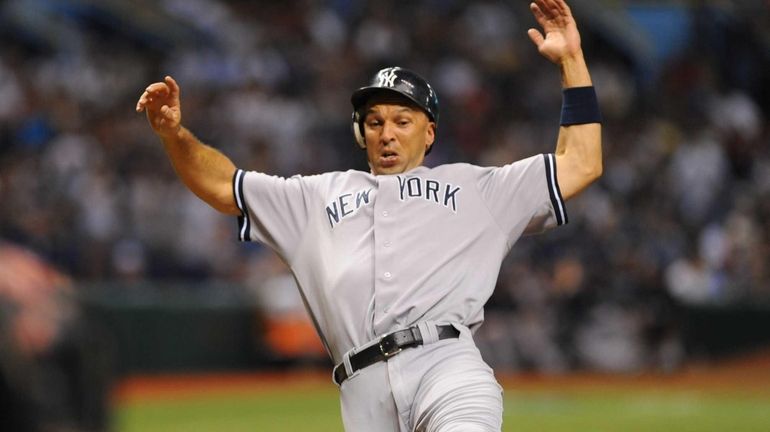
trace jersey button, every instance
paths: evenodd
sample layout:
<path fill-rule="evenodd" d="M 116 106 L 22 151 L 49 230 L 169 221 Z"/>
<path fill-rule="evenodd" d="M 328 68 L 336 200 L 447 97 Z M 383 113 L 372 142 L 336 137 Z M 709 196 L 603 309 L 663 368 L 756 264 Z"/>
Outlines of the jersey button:
<path fill-rule="evenodd" d="M 383 211 L 382 214 L 383 217 L 387 217 L 389 214 L 389 212 L 387 211 Z"/>
<path fill-rule="evenodd" d="M 393 275 L 389 272 L 385 272 L 383 275 L 386 279 L 390 279 L 392 276 Z"/>
<path fill-rule="evenodd" d="M 391 242 L 389 241 L 385 241 L 383 245 L 387 248 L 391 246 Z"/>

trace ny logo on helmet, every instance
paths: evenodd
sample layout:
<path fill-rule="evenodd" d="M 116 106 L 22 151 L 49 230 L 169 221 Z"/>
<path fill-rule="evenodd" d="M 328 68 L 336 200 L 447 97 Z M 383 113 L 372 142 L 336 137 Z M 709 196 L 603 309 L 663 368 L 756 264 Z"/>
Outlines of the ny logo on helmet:
<path fill-rule="evenodd" d="M 391 68 L 392 69 L 386 69 L 379 72 L 377 77 L 378 81 L 377 87 L 393 87 L 395 84 L 395 80 L 397 77 L 395 70 Z"/>

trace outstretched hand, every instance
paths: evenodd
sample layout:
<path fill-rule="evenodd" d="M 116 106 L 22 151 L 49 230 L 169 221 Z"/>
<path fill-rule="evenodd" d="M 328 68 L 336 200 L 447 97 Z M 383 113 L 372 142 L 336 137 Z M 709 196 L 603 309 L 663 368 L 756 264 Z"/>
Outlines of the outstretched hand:
<path fill-rule="evenodd" d="M 553 62 L 558 64 L 569 58 L 581 53 L 581 45 L 580 36 L 569 6 L 562 0 L 535 0 L 529 6 L 536 20 L 542 29 L 542 33 L 533 27 L 528 30 L 528 35 L 543 56 Z"/>
<path fill-rule="evenodd" d="M 149 85 L 139 99 L 136 106 L 136 111 L 139 112 L 145 111 L 150 124 L 157 134 L 162 137 L 175 135 L 181 128 L 181 117 L 180 88 L 174 79 L 170 76 L 166 76 L 163 82 L 157 82 Z"/>

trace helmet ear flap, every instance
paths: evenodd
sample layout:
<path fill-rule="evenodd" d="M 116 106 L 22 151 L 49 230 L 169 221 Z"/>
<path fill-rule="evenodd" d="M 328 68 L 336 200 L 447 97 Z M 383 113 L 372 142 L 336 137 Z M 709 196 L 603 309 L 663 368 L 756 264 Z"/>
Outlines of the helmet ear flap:
<path fill-rule="evenodd" d="M 366 149 L 366 144 L 364 136 L 363 124 L 360 114 L 357 110 L 352 113 L 352 122 L 351 126 L 356 142 L 361 149 Z"/>

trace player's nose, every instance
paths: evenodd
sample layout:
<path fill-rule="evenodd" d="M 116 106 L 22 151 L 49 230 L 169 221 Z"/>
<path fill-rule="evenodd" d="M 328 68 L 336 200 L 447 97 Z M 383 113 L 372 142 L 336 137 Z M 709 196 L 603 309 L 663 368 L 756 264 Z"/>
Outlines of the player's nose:
<path fill-rule="evenodd" d="M 395 124 L 389 121 L 385 121 L 383 125 L 380 135 L 380 139 L 383 144 L 389 143 L 395 140 Z"/>

